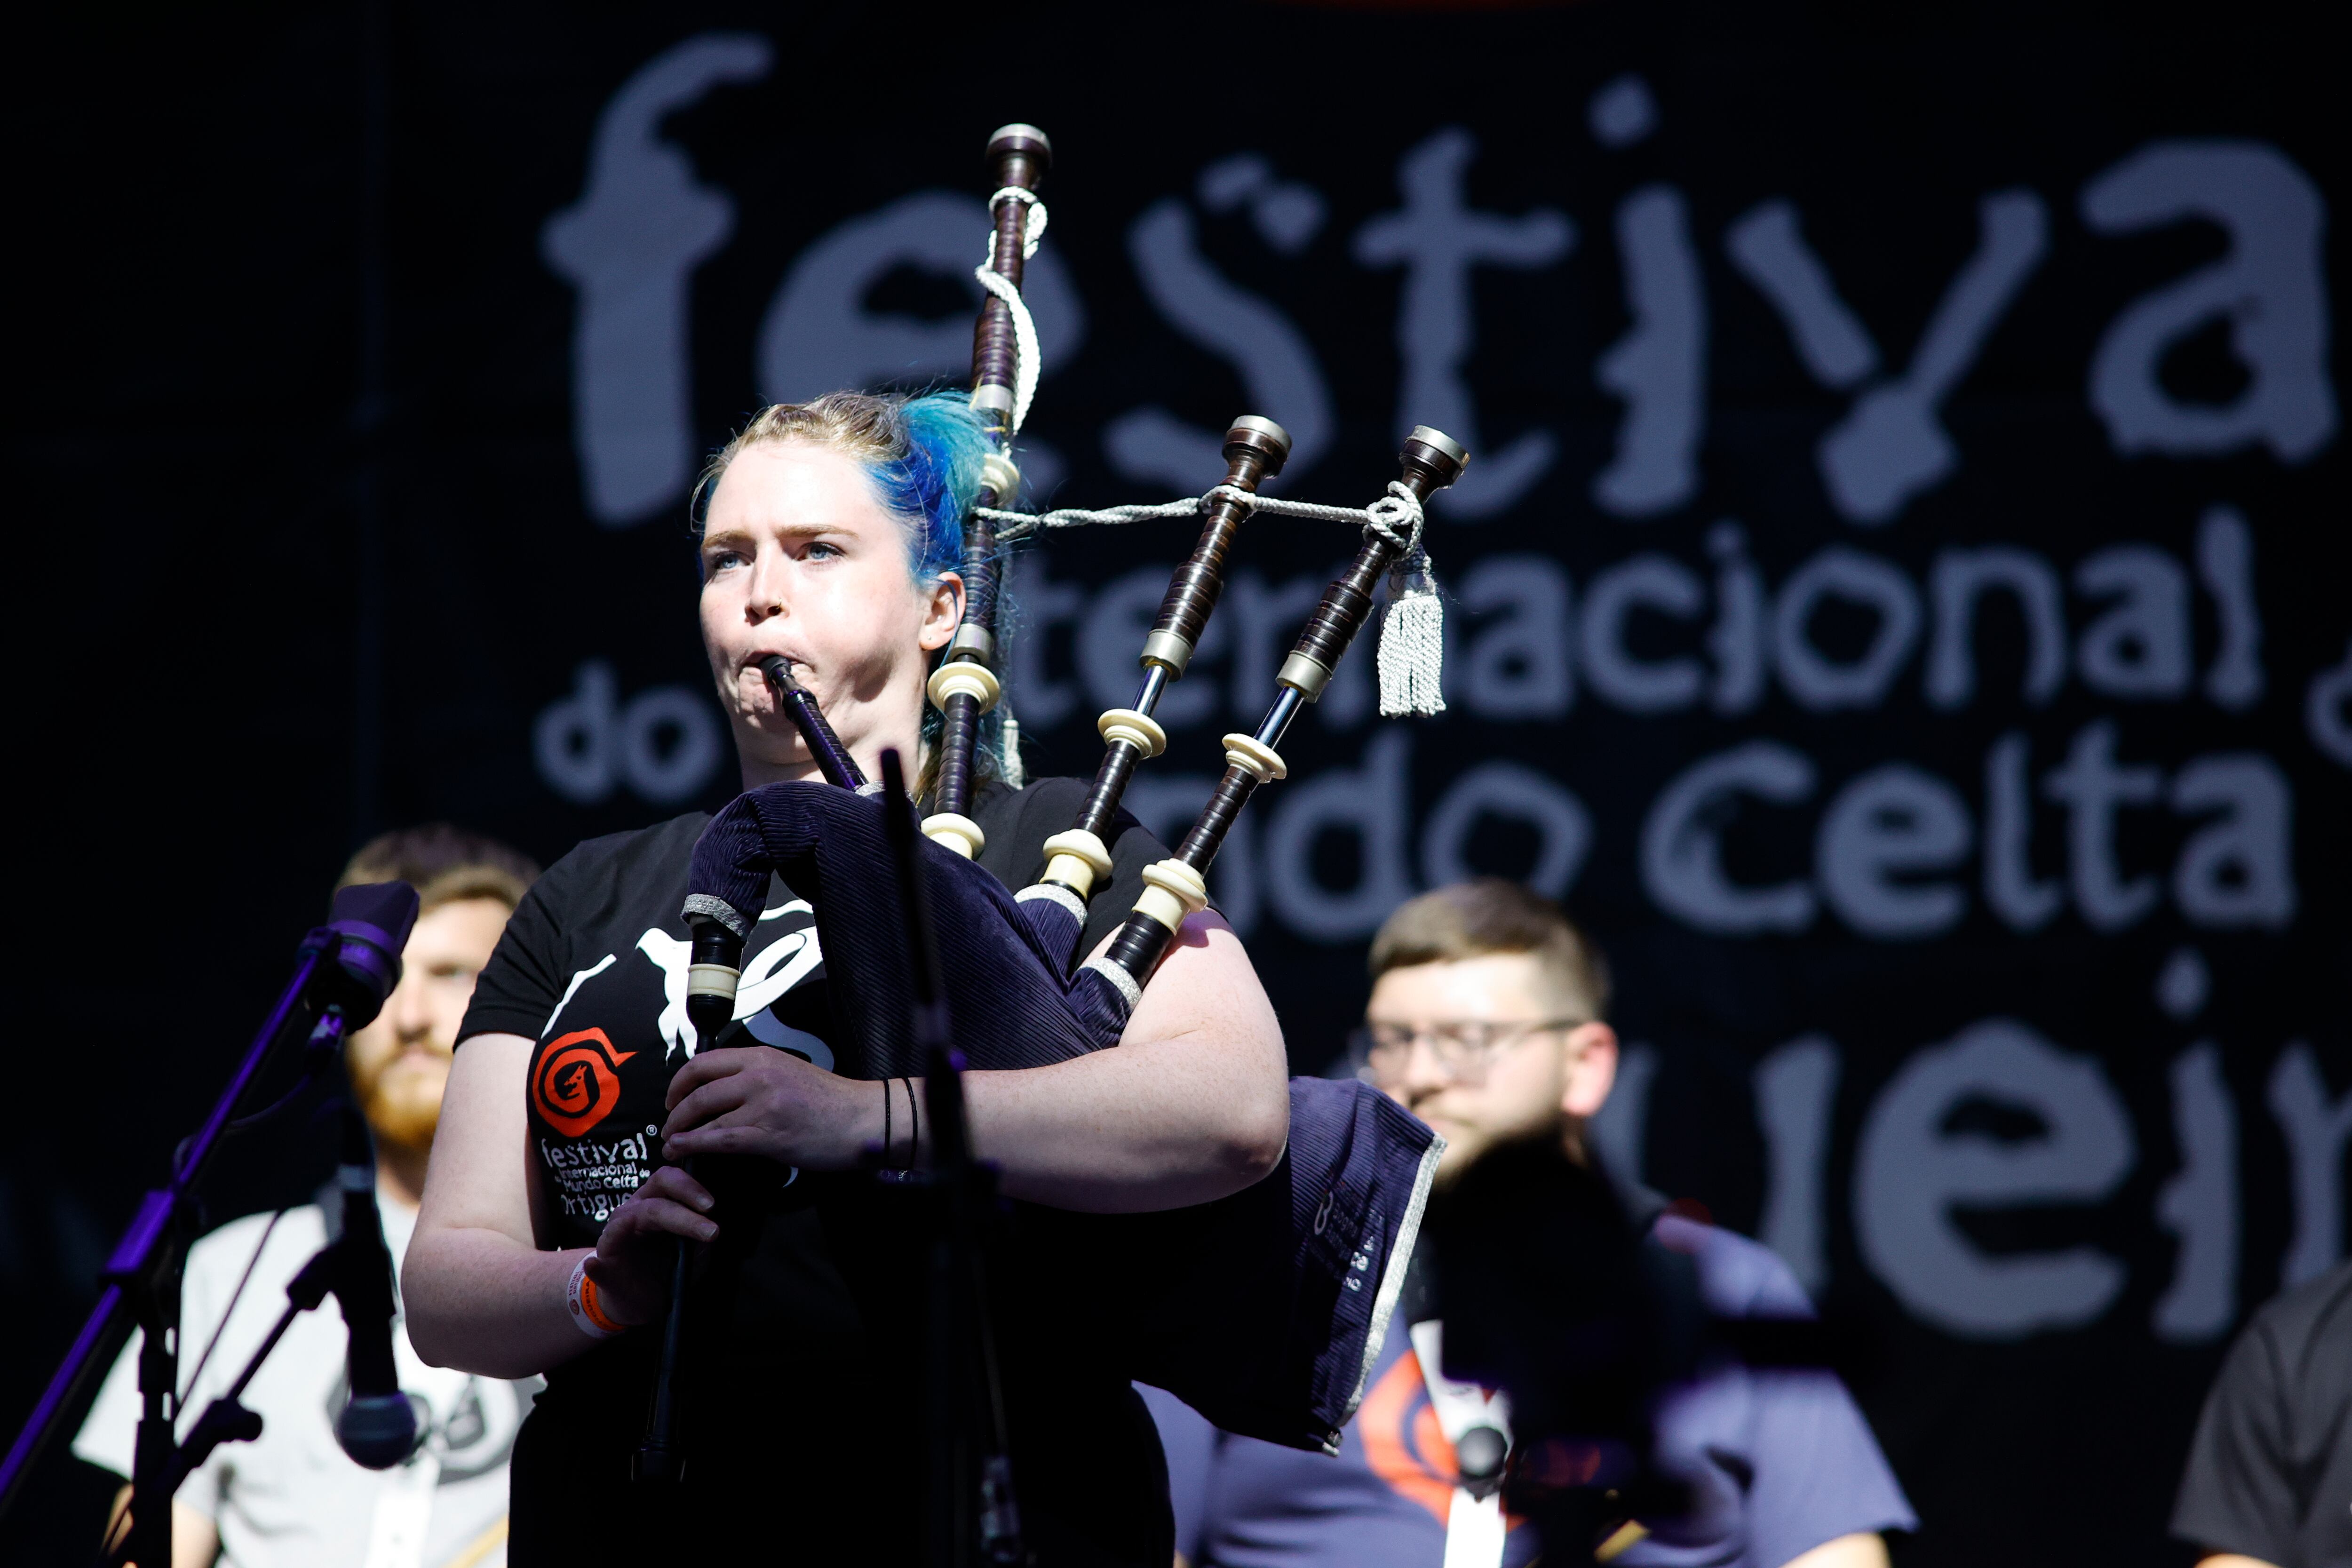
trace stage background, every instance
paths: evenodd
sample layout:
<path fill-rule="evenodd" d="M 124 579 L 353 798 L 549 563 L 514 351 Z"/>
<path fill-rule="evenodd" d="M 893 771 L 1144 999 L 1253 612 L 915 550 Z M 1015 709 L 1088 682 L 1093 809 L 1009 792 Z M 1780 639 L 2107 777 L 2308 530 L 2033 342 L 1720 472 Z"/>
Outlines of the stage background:
<path fill-rule="evenodd" d="M 686 490 L 703 456 L 762 402 L 850 383 L 953 381 L 967 356 L 989 129 L 1024 117 L 1055 137 L 1051 234 L 1032 279 L 1047 362 L 1024 463 L 1041 500 L 1088 505 L 1199 491 L 1233 415 L 1270 414 L 1298 440 L 1284 493 L 1357 505 L 1381 491 L 1405 425 L 1445 427 L 1476 459 L 1430 533 L 1452 644 L 1444 717 L 1378 721 L 1361 658 L 1286 747 L 1294 776 L 1256 803 L 1213 879 L 1279 1005 L 1297 1070 L 1328 1068 L 1363 1000 L 1362 942 L 1398 898 L 1469 869 L 1528 877 L 1589 923 L 1614 965 L 1630 1067 L 1602 1137 L 1612 1163 L 1772 1244 L 1883 1352 L 1859 1394 L 1925 1522 L 1901 1563 L 2186 1562 L 2162 1529 L 2202 1389 L 2249 1310 L 2341 1255 L 2352 1080 L 2344 825 L 2352 727 L 2333 205 L 2347 184 L 2331 52 L 2275 5 L 2210 11 L 1596 4 L 1544 8 L 1022 8 L 993 32 L 901 11 L 504 4 L 46 15 L 8 65 L 15 226 L 7 446 L 20 673 L 16 990 L 26 999 L 0 1182 L 1 1415 L 12 1428 L 89 1305 L 103 1252 L 236 1058 L 349 850 L 383 826 L 446 817 L 539 855 L 728 798 L 733 769 L 694 634 Z M 1034 773 L 1092 771 L 1092 713 L 1129 699 L 1140 631 L 1191 531 L 1166 524 L 1059 536 L 1022 559 L 1011 692 Z M 1211 641 L 1163 712 L 1175 739 L 1130 799 L 1165 832 L 1187 819 L 1349 538 L 1327 524 L 1254 523 Z M 58 1455 L 6 1534 L 9 1562 L 79 1562 L 110 1483 Z M 326 1168 L 316 1129 L 226 1159 L 214 1218 L 300 1196 Z"/>

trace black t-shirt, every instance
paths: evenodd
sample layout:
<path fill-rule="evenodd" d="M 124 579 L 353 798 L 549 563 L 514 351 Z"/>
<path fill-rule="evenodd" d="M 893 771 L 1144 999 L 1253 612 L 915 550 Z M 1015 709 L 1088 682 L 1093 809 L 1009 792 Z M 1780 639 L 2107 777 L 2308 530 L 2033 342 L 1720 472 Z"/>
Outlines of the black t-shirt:
<path fill-rule="evenodd" d="M 688 1480 L 680 1517 L 652 1520 L 625 1478 L 646 1418 L 655 1349 L 649 1331 L 623 1335 L 556 1369 L 516 1449 L 513 1562 L 568 1561 L 642 1528 L 668 1555 L 750 1552 L 752 1561 L 912 1561 L 919 1519 L 924 1229 L 908 1195 L 885 1193 L 862 1174 L 813 1175 L 754 1160 L 700 1160 L 697 1173 L 713 1189 L 721 1237 L 700 1258 L 690 1300 L 684 1430 Z M 530 1178 L 542 1247 L 593 1246 L 605 1219 L 658 1165 L 666 1090 L 694 1037 L 684 1010 L 688 932 L 680 915 L 692 849 L 709 816 L 699 814 L 581 845 L 533 885 L 481 975 L 459 1037 L 509 1033 L 535 1040 L 527 1083 Z M 1043 1563 L 1164 1563 L 1165 1478 L 1148 1415 L 1087 1334 L 1050 1321 L 1050 1306 L 1022 1299 L 998 1313 L 1024 1523 Z M 824 961 L 811 907 L 778 879 L 744 953 L 737 1019 L 716 1047 L 767 1043 L 833 1068 Z M 1044 869 L 1043 840 L 1071 825 L 1087 785 L 1055 778 L 1018 790 L 990 784 L 971 809 L 989 838 L 980 862 L 1011 888 L 1028 886 Z M 1091 900 L 1082 952 L 1123 921 L 1163 847 L 1124 815 L 1110 837 L 1114 877 Z"/>
<path fill-rule="evenodd" d="M 2241 1553 L 2285 1568 L 2352 1568 L 2352 1262 L 2347 1262 L 2281 1295 L 2261 1310 L 2231 1348 L 2203 1410 L 2171 1522 L 2172 1534 L 2213 1552 Z"/>

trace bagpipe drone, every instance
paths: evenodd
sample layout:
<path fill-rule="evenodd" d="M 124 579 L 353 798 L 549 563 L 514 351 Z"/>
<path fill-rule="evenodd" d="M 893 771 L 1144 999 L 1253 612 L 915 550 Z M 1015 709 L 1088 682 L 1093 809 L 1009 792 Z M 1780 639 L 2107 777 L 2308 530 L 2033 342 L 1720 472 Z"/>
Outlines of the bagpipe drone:
<path fill-rule="evenodd" d="M 1036 195 L 1051 150 L 1035 128 L 1012 124 L 994 133 L 987 151 L 997 185 L 974 356 L 972 405 L 986 416 L 992 447 L 962 553 L 966 614 L 927 688 L 940 714 L 937 790 L 914 858 L 938 940 L 937 994 L 963 1068 L 1033 1068 L 1115 1047 L 1184 919 L 1207 906 L 1206 872 L 1250 795 L 1286 774 L 1278 748 L 1293 718 L 1322 693 L 1388 578 L 1391 594 L 1379 662 L 1384 714 L 1436 710 L 1437 605 L 1421 543 L 1423 503 L 1461 474 L 1467 454 L 1439 431 L 1415 429 L 1385 496 L 1360 510 L 1272 500 L 1257 493 L 1288 457 L 1289 438 L 1272 420 L 1244 416 L 1226 434 L 1223 479 L 1195 501 L 1032 515 L 1005 510 L 1020 485 L 1009 448 L 1026 415 L 1038 372 L 1036 341 L 1019 287 L 1047 216 Z M 1176 1394 L 1226 1430 L 1334 1454 L 1383 1341 L 1443 1143 L 1427 1128 L 1364 1083 L 1299 1078 L 1289 1085 L 1289 1145 L 1271 1176 L 1224 1200 L 1168 1213 L 1093 1216 L 1022 1205 L 1022 1224 L 1104 1261 L 1136 1260 L 1150 1288 L 1127 1305 L 1123 1373 Z M 1015 894 L 975 862 L 985 835 L 971 815 L 981 720 L 1003 695 L 994 669 L 997 586 L 1004 547 L 1055 528 L 1198 515 L 1199 541 L 1174 576 L 1145 646 L 1135 701 L 1100 716 L 1104 757 L 1076 821 L 1048 840 L 1042 879 Z M 781 659 L 768 674 L 828 782 L 776 784 L 745 793 L 711 821 L 697 846 L 684 912 L 695 934 L 688 995 L 722 1021 L 731 1010 L 741 952 L 776 873 L 814 907 L 838 1029 L 837 1070 L 857 1079 L 925 1075 L 899 910 L 892 907 L 887 812 Z M 1354 524 L 1362 542 L 1299 634 L 1256 730 L 1223 737 L 1226 768 L 1210 801 L 1171 856 L 1144 870 L 1145 890 L 1101 957 L 1077 952 L 1089 897 L 1112 870 L 1106 841 L 1134 770 L 1168 746 L 1153 710 L 1184 670 L 1218 602 L 1229 556 L 1252 517 L 1268 511 Z"/>

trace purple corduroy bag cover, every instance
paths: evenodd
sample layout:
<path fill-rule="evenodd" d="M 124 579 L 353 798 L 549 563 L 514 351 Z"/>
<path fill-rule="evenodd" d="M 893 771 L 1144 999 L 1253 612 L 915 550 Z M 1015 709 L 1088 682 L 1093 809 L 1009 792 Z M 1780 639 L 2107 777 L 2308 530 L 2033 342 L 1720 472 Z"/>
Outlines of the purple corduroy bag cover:
<path fill-rule="evenodd" d="M 1116 1339 L 1126 1376 L 1170 1390 L 1226 1430 L 1294 1447 L 1335 1451 L 1383 1340 L 1441 1145 L 1423 1124 L 1360 1081 L 1291 1080 L 1289 1143 L 1276 1171 L 1247 1190 L 1214 1203 L 1152 1215 L 1096 1215 L 1018 1205 L 1024 1256 L 1087 1259 L 1086 1269 L 1056 1270 L 1056 1280 L 1123 1325 Z M 842 1026 L 836 1070 L 861 1079 L 919 1075 L 908 1014 L 909 966 L 880 803 L 829 785 L 787 782 L 742 795 L 708 825 L 693 854 L 688 909 L 709 913 L 716 900 L 749 926 L 764 906 L 772 872 L 814 908 L 834 1013 Z M 1037 1068 L 1117 1045 L 1129 1014 L 1126 996 L 1098 972 L 1065 973 L 1068 915 L 1048 904 L 1018 902 L 987 870 L 925 839 L 917 845 L 954 1036 L 970 1068 Z"/>

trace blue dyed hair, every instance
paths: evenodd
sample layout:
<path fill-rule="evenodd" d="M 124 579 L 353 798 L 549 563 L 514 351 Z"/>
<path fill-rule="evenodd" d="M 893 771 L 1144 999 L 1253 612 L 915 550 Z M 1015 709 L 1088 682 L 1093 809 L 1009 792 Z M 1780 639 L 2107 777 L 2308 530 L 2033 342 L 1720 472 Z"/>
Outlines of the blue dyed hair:
<path fill-rule="evenodd" d="M 874 484 L 877 498 L 907 531 L 910 570 L 920 583 L 961 568 L 965 519 L 977 502 L 983 460 L 991 448 L 982 418 L 960 393 L 941 392 L 918 395 L 831 393 L 804 404 L 771 405 L 755 418 L 709 464 L 696 489 L 694 514 L 698 532 L 704 506 L 732 458 L 748 445 L 773 440 L 802 439 L 843 452 L 859 463 Z"/>
<path fill-rule="evenodd" d="M 898 410 L 905 455 L 865 463 L 887 507 L 911 528 L 910 563 L 919 580 L 927 581 L 961 565 L 964 521 L 978 500 L 982 463 L 991 447 L 982 418 L 965 396 L 950 393 L 934 393 L 905 400 Z"/>

